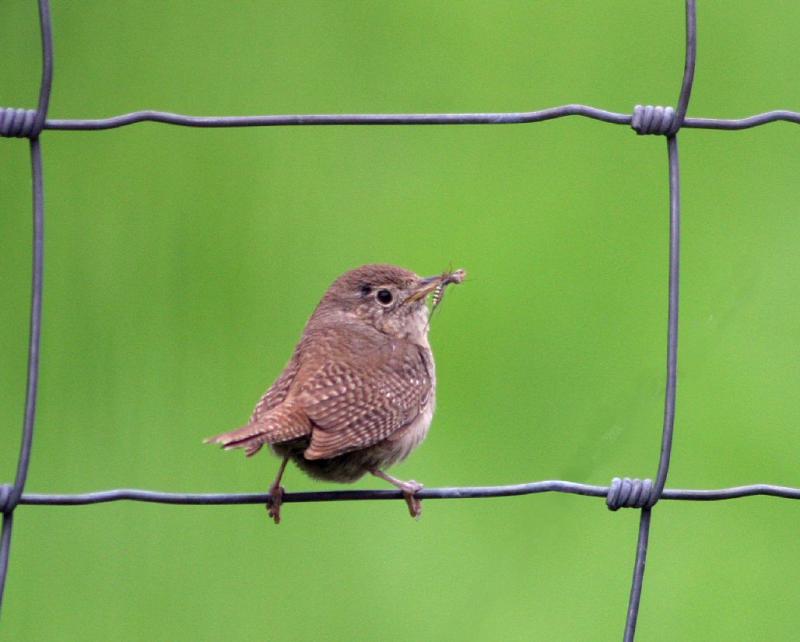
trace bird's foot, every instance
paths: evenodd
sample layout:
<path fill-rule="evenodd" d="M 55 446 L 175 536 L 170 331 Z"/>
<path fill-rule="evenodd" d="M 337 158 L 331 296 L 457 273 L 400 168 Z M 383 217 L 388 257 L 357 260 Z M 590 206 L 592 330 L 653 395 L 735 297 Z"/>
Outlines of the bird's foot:
<path fill-rule="evenodd" d="M 410 515 L 415 519 L 419 519 L 422 512 L 422 507 L 421 500 L 416 497 L 416 493 L 423 489 L 423 485 L 413 480 L 409 480 L 401 483 L 398 487 L 403 494 L 409 510 Z"/>
<path fill-rule="evenodd" d="M 378 469 L 372 469 L 370 473 L 390 483 L 401 491 L 405 499 L 412 517 L 416 519 L 420 517 L 422 510 L 421 500 L 416 497 L 416 493 L 423 489 L 423 485 L 413 480 L 405 481 L 401 481 Z"/>
<path fill-rule="evenodd" d="M 284 492 L 284 490 L 282 486 L 275 484 L 269 488 L 269 494 L 270 496 L 267 501 L 266 506 L 269 515 L 277 525 L 280 523 L 280 510 L 282 503 Z"/>

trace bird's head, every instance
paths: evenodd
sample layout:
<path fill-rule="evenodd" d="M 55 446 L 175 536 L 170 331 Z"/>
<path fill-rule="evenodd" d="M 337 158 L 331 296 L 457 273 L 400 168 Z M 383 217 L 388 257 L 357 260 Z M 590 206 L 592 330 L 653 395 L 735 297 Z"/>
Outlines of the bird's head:
<path fill-rule="evenodd" d="M 463 269 L 430 277 L 423 277 L 403 268 L 386 264 L 369 264 L 346 272 L 333 283 L 325 294 L 312 318 L 365 323 L 390 336 L 422 343 L 426 341 L 429 313 L 426 303 L 427 297 L 440 287 L 444 288 L 450 283 L 461 283 L 465 275 Z"/>

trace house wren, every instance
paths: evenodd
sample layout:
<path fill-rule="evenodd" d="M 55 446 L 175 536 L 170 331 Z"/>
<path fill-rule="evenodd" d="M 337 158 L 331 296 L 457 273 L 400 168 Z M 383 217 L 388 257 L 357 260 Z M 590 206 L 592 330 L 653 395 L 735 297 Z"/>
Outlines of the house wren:
<path fill-rule="evenodd" d="M 251 457 L 266 444 L 283 460 L 270 490 L 269 515 L 279 524 L 282 489 L 280 482 L 287 463 L 291 459 L 312 478 L 350 483 L 370 472 L 402 490 L 413 518 L 421 515 L 421 502 L 414 494 L 423 487 L 418 482 L 397 480 L 383 470 L 404 459 L 424 440 L 433 417 L 436 385 L 434 361 L 428 339 L 429 311 L 425 301 L 432 292 L 438 305 L 447 284 L 464 282 L 465 273 L 462 269 L 426 278 L 392 265 L 366 265 L 343 274 L 328 289 L 309 320 L 287 366 L 258 403 L 247 426 L 207 439 L 207 443 L 220 443 L 225 449 L 242 448 Z"/>

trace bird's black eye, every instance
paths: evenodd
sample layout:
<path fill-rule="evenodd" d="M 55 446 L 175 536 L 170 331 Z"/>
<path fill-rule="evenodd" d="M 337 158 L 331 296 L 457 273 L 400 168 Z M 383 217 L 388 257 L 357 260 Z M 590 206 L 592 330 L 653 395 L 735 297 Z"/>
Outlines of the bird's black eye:
<path fill-rule="evenodd" d="M 376 297 L 379 302 L 384 305 L 388 305 L 392 302 L 393 298 L 392 294 L 388 289 L 382 289 L 377 292 Z"/>

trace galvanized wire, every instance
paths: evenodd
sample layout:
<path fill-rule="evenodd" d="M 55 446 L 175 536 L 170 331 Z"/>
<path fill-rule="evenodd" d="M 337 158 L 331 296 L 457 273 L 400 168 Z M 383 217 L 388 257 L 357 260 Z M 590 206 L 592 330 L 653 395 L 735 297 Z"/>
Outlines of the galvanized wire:
<path fill-rule="evenodd" d="M 520 124 L 541 122 L 567 116 L 579 116 L 614 124 L 631 125 L 633 115 L 608 111 L 580 104 L 569 104 L 561 106 L 528 112 L 383 114 L 315 114 L 228 116 L 217 117 L 195 116 L 157 111 L 140 111 L 102 119 L 47 119 L 44 128 L 55 130 L 88 131 L 112 129 L 142 122 L 153 122 L 200 128 L 237 127 L 361 125 L 470 125 L 493 124 Z M 681 127 L 688 128 L 738 130 L 746 129 L 773 122 L 784 121 L 800 124 L 800 112 L 785 110 L 775 110 L 740 119 L 694 118 L 687 117 Z"/>
<path fill-rule="evenodd" d="M 667 361 L 661 450 L 655 481 L 615 478 L 608 487 L 558 480 L 550 480 L 512 485 L 481 487 L 427 488 L 417 494 L 422 499 L 455 499 L 503 497 L 555 492 L 605 498 L 608 508 L 634 507 L 641 509 L 633 576 L 624 631 L 624 641 L 634 640 L 642 590 L 653 507 L 660 500 L 718 501 L 760 495 L 800 500 L 800 488 L 763 484 L 716 489 L 665 489 L 669 469 L 676 406 L 680 253 L 680 175 L 677 135 L 682 128 L 740 130 L 778 121 L 800 123 L 800 112 L 775 110 L 739 119 L 694 118 L 686 116 L 694 79 L 697 36 L 695 0 L 685 0 L 686 34 L 684 74 L 676 108 L 637 105 L 632 114 L 617 113 L 585 105 L 573 104 L 527 112 L 423 114 L 322 114 L 201 117 L 154 111 L 142 111 L 100 119 L 47 119 L 53 65 L 52 26 L 48 0 L 38 0 L 42 47 L 42 75 L 37 109 L 0 108 L 0 136 L 29 137 L 33 180 L 33 267 L 27 386 L 21 446 L 14 485 L 0 485 L 0 511 L 4 517 L 0 537 L 0 607 L 6 580 L 15 508 L 19 505 L 80 505 L 122 501 L 133 501 L 188 505 L 265 504 L 271 497 L 265 493 L 172 493 L 134 489 L 119 489 L 79 494 L 36 494 L 24 492 L 32 447 L 36 410 L 41 326 L 44 255 L 44 202 L 40 134 L 44 130 L 88 131 L 110 129 L 147 121 L 194 127 L 226 127 L 330 125 L 446 125 L 535 123 L 568 116 L 581 116 L 613 124 L 631 125 L 639 134 L 665 135 L 667 143 L 669 175 L 669 260 Z M 403 497 L 399 490 L 339 490 L 286 493 L 282 498 L 285 503 L 360 500 L 395 500 Z"/>
<path fill-rule="evenodd" d="M 32 284 L 26 393 L 22 437 L 14 485 L 2 492 L 2 503 L 0 507 L 3 517 L 2 529 L 0 533 L 0 610 L 2 605 L 9 560 L 13 526 L 13 512 L 23 493 L 28 474 L 32 448 L 37 404 L 42 308 L 42 295 L 44 260 L 44 190 L 41 147 L 38 137 L 46 118 L 52 82 L 53 64 L 52 35 L 52 24 L 48 0 L 38 0 L 42 55 L 42 71 L 38 104 L 36 115 L 28 129 L 32 173 L 33 231 Z"/>
<path fill-rule="evenodd" d="M 116 489 L 79 494 L 24 494 L 19 503 L 23 505 L 48 505 L 52 506 L 87 505 L 121 501 L 130 501 L 184 505 L 215 505 L 266 504 L 272 497 L 267 493 L 173 493 L 136 489 Z M 546 480 L 520 484 L 496 486 L 425 488 L 416 494 L 421 499 L 455 499 L 511 497 L 554 492 L 592 497 L 606 498 L 610 491 L 610 487 L 559 480 Z M 664 489 L 660 500 L 719 501 L 758 496 L 767 496 L 791 499 L 800 499 L 800 489 L 791 487 L 765 484 L 750 485 L 717 489 Z M 282 503 L 305 503 L 314 502 L 403 499 L 403 494 L 398 490 L 365 490 L 354 490 L 291 492 L 284 493 Z"/>

